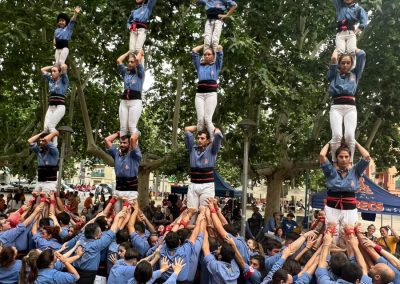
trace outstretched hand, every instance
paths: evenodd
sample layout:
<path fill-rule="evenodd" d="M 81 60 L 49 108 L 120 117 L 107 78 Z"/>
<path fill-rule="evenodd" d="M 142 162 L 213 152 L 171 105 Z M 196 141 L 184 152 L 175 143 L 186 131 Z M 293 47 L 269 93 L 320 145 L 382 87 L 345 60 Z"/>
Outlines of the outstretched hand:
<path fill-rule="evenodd" d="M 183 268 L 186 264 L 184 262 L 183 258 L 177 257 L 177 259 L 176 257 L 173 265 L 172 263 L 172 266 L 174 273 L 179 274 Z"/>

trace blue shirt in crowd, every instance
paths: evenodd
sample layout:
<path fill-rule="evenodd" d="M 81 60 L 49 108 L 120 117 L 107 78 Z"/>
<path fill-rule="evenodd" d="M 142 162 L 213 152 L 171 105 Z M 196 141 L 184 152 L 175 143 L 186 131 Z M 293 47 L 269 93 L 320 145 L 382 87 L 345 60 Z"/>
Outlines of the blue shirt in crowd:
<path fill-rule="evenodd" d="M 37 284 L 70 284 L 75 283 L 78 279 L 74 274 L 67 272 L 62 272 L 55 269 L 49 268 L 45 268 L 47 269 L 43 269 L 39 270 L 38 275 L 34 283 Z"/>
<path fill-rule="evenodd" d="M 130 278 L 132 278 L 133 275 L 136 267 L 128 264 L 123 260 L 125 259 L 120 259 L 114 264 L 110 271 L 108 279 L 107 284 L 127 283 Z"/>
<path fill-rule="evenodd" d="M 0 266 L 0 283 L 5 284 L 14 284 L 18 282 L 19 278 L 19 273 L 21 269 L 22 265 L 22 261 L 20 260 L 16 260 L 8 267 L 4 267 Z"/>
<path fill-rule="evenodd" d="M 235 1 L 229 0 L 197 0 L 196 3 L 196 5 L 201 6 L 205 6 L 205 7 L 207 14 L 211 12 L 217 12 L 217 11 L 221 13 L 225 12 L 227 9 L 233 6 L 237 6 L 237 4 Z"/>
<path fill-rule="evenodd" d="M 231 261 L 231 263 L 222 262 L 217 260 L 214 255 L 210 253 L 206 256 L 205 256 L 203 261 L 211 275 L 209 284 L 236 284 L 239 276 L 240 272 L 239 268 L 234 260 Z"/>

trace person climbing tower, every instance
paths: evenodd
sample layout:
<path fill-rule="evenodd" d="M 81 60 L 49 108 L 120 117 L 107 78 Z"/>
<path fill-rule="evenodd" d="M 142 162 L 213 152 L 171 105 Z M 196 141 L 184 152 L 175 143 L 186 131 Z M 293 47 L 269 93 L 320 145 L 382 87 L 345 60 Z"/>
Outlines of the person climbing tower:
<path fill-rule="evenodd" d="M 153 9 L 157 1 L 158 0 L 136 0 L 137 8 L 132 10 L 127 22 L 127 27 L 130 32 L 129 47 L 129 51 L 132 52 L 137 51 L 143 48 L 144 43 L 146 39 L 146 35 L 148 30 L 148 22 L 151 15 Z"/>
<path fill-rule="evenodd" d="M 357 42 L 356 35 L 360 34 L 366 27 L 368 23 L 368 15 L 362 7 L 354 0 L 333 0 L 336 10 L 337 25 L 336 46 L 339 55 L 344 54 L 349 54 L 354 56 L 356 51 L 357 46 Z M 356 27 L 357 23 L 359 25 Z"/>
<path fill-rule="evenodd" d="M 222 28 L 224 24 L 224 20 L 231 16 L 237 8 L 238 6 L 236 2 L 231 0 L 195 0 L 196 6 L 205 6 L 207 18 L 205 25 L 204 34 L 204 49 L 211 48 L 216 52 L 219 45 Z M 229 9 L 227 13 L 225 15 L 226 9 Z"/>
<path fill-rule="evenodd" d="M 69 52 L 68 44 L 71 39 L 74 26 L 75 26 L 76 22 L 77 15 L 81 12 L 81 8 L 78 6 L 74 8 L 74 13 L 71 20 L 68 15 L 64 13 L 60 13 L 57 17 L 57 27 L 54 33 L 54 38 L 53 42 L 56 49 L 55 54 L 55 63 L 61 65 L 65 63 L 68 56 Z"/>

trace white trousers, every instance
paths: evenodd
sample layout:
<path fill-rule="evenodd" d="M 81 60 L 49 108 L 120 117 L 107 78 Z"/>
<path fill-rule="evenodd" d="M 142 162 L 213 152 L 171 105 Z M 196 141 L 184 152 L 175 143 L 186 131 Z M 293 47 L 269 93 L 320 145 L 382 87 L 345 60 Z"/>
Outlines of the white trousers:
<path fill-rule="evenodd" d="M 129 130 L 130 135 L 131 134 L 139 132 L 138 131 L 137 126 L 142 110 L 142 100 L 120 100 L 119 110 L 120 126 L 120 136 L 127 135 Z"/>
<path fill-rule="evenodd" d="M 354 226 L 358 220 L 358 214 L 357 209 L 346 210 L 342 210 L 333 208 L 327 206 L 326 205 L 324 209 L 326 216 L 326 220 L 327 224 L 330 222 L 335 222 L 336 224 L 336 231 L 333 237 L 334 237 L 334 242 L 337 243 L 340 231 L 344 228 L 345 225 L 349 225 Z"/>
<path fill-rule="evenodd" d="M 212 119 L 215 109 L 217 105 L 217 95 L 216 91 L 211 93 L 196 93 L 195 100 L 195 106 L 197 114 L 197 130 L 200 131 L 205 129 L 203 128 L 207 128 L 208 132 L 210 133 L 210 137 L 212 137 L 215 129 Z"/>
<path fill-rule="evenodd" d="M 205 24 L 204 41 L 204 49 L 211 47 L 214 51 L 217 50 L 217 46 L 219 45 L 220 36 L 222 31 L 223 23 L 223 21 L 216 19 L 207 19 Z"/>
<path fill-rule="evenodd" d="M 206 202 L 208 198 L 213 198 L 215 195 L 215 186 L 214 182 L 210 182 L 212 183 L 204 183 L 200 184 L 192 183 L 189 186 L 187 196 L 187 207 L 189 208 L 193 208 L 197 209 L 201 206 L 207 206 L 207 202 Z"/>
<path fill-rule="evenodd" d="M 332 105 L 330 111 L 330 122 L 332 133 L 332 140 L 330 141 L 332 160 L 336 163 L 336 158 L 335 154 L 336 150 L 340 147 L 343 134 L 343 123 L 344 125 L 344 137 L 346 145 L 350 148 L 351 154 L 350 161 L 353 162 L 354 153 L 355 149 L 355 132 L 357 124 L 357 113 L 356 106 L 352 105 Z"/>
<path fill-rule="evenodd" d="M 67 47 L 60 49 L 56 49 L 55 54 L 55 63 L 60 65 L 65 64 L 66 59 L 67 59 L 69 53 L 69 49 Z"/>
<path fill-rule="evenodd" d="M 348 54 L 355 55 L 355 51 L 357 46 L 357 41 L 356 36 L 354 31 L 342 31 L 337 33 L 336 38 L 336 47 L 338 51 L 339 54 Z"/>
<path fill-rule="evenodd" d="M 139 28 L 135 31 L 130 31 L 129 50 L 131 52 L 133 52 L 143 48 L 144 43 L 146 39 L 147 30 L 144 28 Z"/>
<path fill-rule="evenodd" d="M 55 131 L 57 125 L 64 116 L 65 114 L 65 105 L 52 105 L 50 106 L 49 106 L 45 116 L 44 127 L 44 131 L 50 133 Z M 56 135 L 53 139 L 53 143 L 56 147 L 57 145 L 57 137 Z"/>

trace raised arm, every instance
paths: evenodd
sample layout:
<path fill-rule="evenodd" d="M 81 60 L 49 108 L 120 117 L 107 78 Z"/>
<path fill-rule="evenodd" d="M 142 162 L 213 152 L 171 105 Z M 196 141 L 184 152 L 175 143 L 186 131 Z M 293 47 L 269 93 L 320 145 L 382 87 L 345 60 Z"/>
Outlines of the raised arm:
<path fill-rule="evenodd" d="M 195 227 L 191 234 L 189 239 L 187 240 L 193 244 L 195 243 L 197 238 L 200 231 L 200 228 L 203 221 L 204 223 L 205 218 L 204 211 L 204 209 L 198 216 Z"/>
<path fill-rule="evenodd" d="M 365 261 L 363 256 L 358 246 L 358 241 L 356 237 L 353 234 L 349 236 L 349 243 L 351 246 L 355 256 L 357 262 L 360 266 L 362 268 L 363 274 L 363 275 L 367 275 L 368 273 L 368 268 Z"/>
<path fill-rule="evenodd" d="M 327 160 L 327 156 L 330 145 L 328 142 L 321 150 L 320 153 L 319 158 L 320 164 L 322 164 L 326 162 Z"/>
<path fill-rule="evenodd" d="M 123 63 L 126 59 L 128 56 L 130 52 L 129 50 L 128 52 L 127 52 L 123 54 L 117 58 L 117 64 L 123 64 Z"/>
<path fill-rule="evenodd" d="M 137 59 L 138 64 L 141 64 L 144 56 L 144 51 L 143 49 L 139 49 L 136 56 L 136 61 Z"/>
<path fill-rule="evenodd" d="M 370 159 L 370 155 L 368 151 L 357 142 L 356 141 L 356 146 L 358 150 L 363 158 L 365 160 L 369 161 Z"/>
<path fill-rule="evenodd" d="M 224 20 L 229 17 L 234 13 L 238 6 L 236 6 L 238 5 L 234 2 L 233 1 L 234 5 L 232 5 L 228 11 L 228 13 L 226 14 L 219 14 L 218 17 L 220 20 Z"/>
<path fill-rule="evenodd" d="M 34 135 L 27 140 L 27 142 L 30 146 L 31 145 L 37 141 L 42 133 L 37 133 L 39 134 Z"/>
<path fill-rule="evenodd" d="M 74 13 L 71 19 L 71 21 L 76 21 L 77 16 L 81 11 L 81 7 L 77 6 L 76 6 L 74 10 Z"/>
<path fill-rule="evenodd" d="M 145 224 L 148 229 L 152 234 L 157 232 L 154 227 L 153 225 L 148 219 L 142 211 L 140 211 L 140 215 Z"/>
<path fill-rule="evenodd" d="M 207 231 L 205 231 L 204 238 L 202 246 L 202 250 L 205 257 L 210 254 L 210 250 L 209 245 L 208 235 Z"/>
<path fill-rule="evenodd" d="M 126 212 L 125 210 L 121 210 L 114 218 L 113 222 L 110 229 L 112 231 L 115 233 L 117 232 L 118 228 L 119 219 L 124 218 L 126 216 Z"/>
<path fill-rule="evenodd" d="M 394 230 L 393 229 L 391 226 L 387 226 L 388 230 L 389 228 L 392 233 L 394 237 L 396 237 L 398 243 L 400 240 L 398 233 Z"/>
<path fill-rule="evenodd" d="M 202 49 L 203 49 L 204 45 L 200 45 L 195 47 L 192 49 L 192 52 L 197 53 L 199 54 Z"/>
<path fill-rule="evenodd" d="M 47 144 L 52 141 L 54 137 L 59 135 L 59 132 L 56 130 L 52 132 L 45 136 L 44 139 L 46 141 L 46 145 Z"/>
<path fill-rule="evenodd" d="M 328 232 L 326 232 L 326 233 L 323 240 L 322 248 L 319 261 L 318 267 L 321 268 L 328 268 L 327 257 L 330 251 L 330 247 L 332 242 L 332 237 L 330 233 Z"/>
<path fill-rule="evenodd" d="M 118 138 L 120 134 L 119 131 L 115 133 L 110 135 L 104 139 L 105 145 L 106 143 L 106 148 L 109 149 L 112 147 L 112 144 L 114 140 Z"/>
<path fill-rule="evenodd" d="M 228 236 L 226 236 L 225 239 L 226 242 L 231 246 L 233 250 L 235 255 L 235 259 L 237 263 L 241 269 L 244 269 L 246 265 L 246 263 L 243 258 L 236 246 L 235 243 L 234 239 Z"/>
<path fill-rule="evenodd" d="M 225 238 L 227 235 L 227 233 L 223 227 L 223 226 L 217 214 L 217 210 L 214 206 L 213 199 L 211 198 L 207 200 L 209 208 L 210 208 L 212 220 L 213 220 L 214 226 L 218 233 L 222 238 Z"/>
<path fill-rule="evenodd" d="M 46 66 L 41 68 L 41 73 L 44 75 L 50 72 L 50 71 L 53 66 Z"/>
<path fill-rule="evenodd" d="M 130 235 L 135 232 L 135 228 L 134 227 L 139 211 L 139 207 L 137 202 L 134 202 L 133 205 L 134 210 L 132 214 L 128 223 L 128 230 Z"/>
<path fill-rule="evenodd" d="M 60 258 L 60 254 L 56 254 L 56 258 L 57 257 L 57 255 L 60 260 L 64 265 L 68 272 L 72 274 L 78 279 L 80 278 L 80 276 L 76 269 L 70 264 L 72 263 L 67 262 L 65 258 L 61 257 Z"/>
<path fill-rule="evenodd" d="M 39 204 L 39 207 L 38 205 L 30 216 L 29 214 L 29 217 L 25 219 L 23 223 L 25 227 L 29 226 L 33 221 L 38 214 L 42 211 L 44 207 L 44 203 L 43 202 Z"/>

